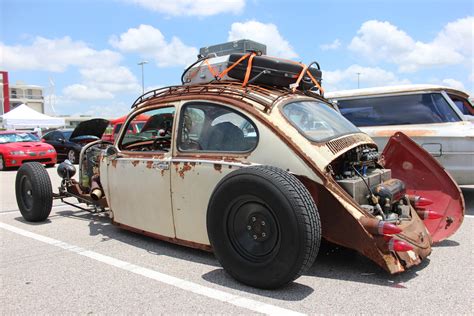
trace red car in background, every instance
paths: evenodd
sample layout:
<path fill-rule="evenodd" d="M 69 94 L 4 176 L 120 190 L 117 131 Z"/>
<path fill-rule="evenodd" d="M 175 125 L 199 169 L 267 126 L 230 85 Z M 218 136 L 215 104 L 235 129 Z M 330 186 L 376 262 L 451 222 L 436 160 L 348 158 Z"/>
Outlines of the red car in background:
<path fill-rule="evenodd" d="M 51 145 L 41 142 L 35 135 L 26 132 L 10 131 L 0 131 L 0 170 L 3 170 L 9 167 L 15 167 L 20 166 L 24 163 L 34 161 L 44 164 L 48 167 L 51 167 L 55 165 L 57 161 L 57 155 L 55 149 Z"/>
<path fill-rule="evenodd" d="M 114 142 L 114 141 L 127 117 L 128 116 L 123 116 L 114 120 L 110 120 L 110 124 L 106 132 L 103 134 L 102 139 L 106 141 Z M 138 134 L 141 130 L 147 121 L 149 117 L 141 114 L 137 117 L 136 121 L 132 122 L 128 127 L 127 134 Z"/>

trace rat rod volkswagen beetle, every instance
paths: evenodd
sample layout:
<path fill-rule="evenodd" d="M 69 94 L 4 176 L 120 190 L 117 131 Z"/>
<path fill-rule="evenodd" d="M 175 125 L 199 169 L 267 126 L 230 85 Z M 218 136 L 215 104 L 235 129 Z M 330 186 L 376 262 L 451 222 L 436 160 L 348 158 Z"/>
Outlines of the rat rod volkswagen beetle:
<path fill-rule="evenodd" d="M 29 221 L 44 221 L 50 213 L 53 199 L 73 198 L 109 212 L 113 223 L 125 229 L 186 246 L 212 251 L 227 272 L 240 282 L 260 288 L 276 288 L 291 282 L 311 267 L 317 255 L 321 238 L 342 246 L 354 249 L 390 273 L 398 273 L 420 262 L 430 254 L 432 242 L 440 241 L 452 235 L 463 222 L 464 202 L 458 187 L 447 173 L 427 152 L 401 133 L 394 135 L 381 156 L 373 140 L 344 118 L 319 94 L 303 89 L 292 89 L 222 80 L 209 83 L 187 84 L 154 90 L 142 95 L 134 104 L 114 144 L 99 140 L 85 145 L 81 152 L 77 181 L 73 177 L 76 169 L 66 161 L 58 166 L 58 172 L 63 179 L 58 193 L 52 193 L 50 178 L 42 166 L 34 163 L 24 165 L 18 172 L 16 183 L 17 202 L 23 217 Z M 140 132 L 133 134 L 126 132 L 130 125 L 143 116 L 149 117 Z"/>

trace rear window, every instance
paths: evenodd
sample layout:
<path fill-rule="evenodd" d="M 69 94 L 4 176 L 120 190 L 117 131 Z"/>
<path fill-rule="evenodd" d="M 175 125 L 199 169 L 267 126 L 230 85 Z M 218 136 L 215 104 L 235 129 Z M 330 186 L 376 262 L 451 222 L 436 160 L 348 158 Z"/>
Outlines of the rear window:
<path fill-rule="evenodd" d="M 426 93 L 421 94 L 394 96 L 361 98 L 349 100 L 338 100 L 338 106 L 342 114 L 356 126 L 374 126 L 395 125 L 422 124 L 452 122 L 461 121 L 459 117 L 440 93 Z"/>

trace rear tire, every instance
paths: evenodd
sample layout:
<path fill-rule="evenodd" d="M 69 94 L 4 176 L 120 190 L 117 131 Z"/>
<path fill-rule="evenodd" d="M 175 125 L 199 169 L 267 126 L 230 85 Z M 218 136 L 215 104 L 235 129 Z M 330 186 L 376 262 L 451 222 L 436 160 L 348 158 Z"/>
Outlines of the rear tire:
<path fill-rule="evenodd" d="M 51 181 L 45 168 L 39 162 L 30 162 L 22 165 L 19 169 L 17 173 L 15 185 L 17 203 L 24 220 L 31 222 L 38 222 L 46 220 L 50 213 L 52 208 L 53 197 Z"/>
<path fill-rule="evenodd" d="M 217 258 L 227 272 L 237 280 L 251 286 L 268 289 L 280 287 L 297 278 L 311 267 L 318 252 L 321 236 L 320 220 L 314 201 L 304 185 L 294 176 L 279 168 L 264 166 L 253 166 L 237 170 L 224 177 L 216 187 L 211 197 L 207 214 L 207 228 L 210 241 Z"/>

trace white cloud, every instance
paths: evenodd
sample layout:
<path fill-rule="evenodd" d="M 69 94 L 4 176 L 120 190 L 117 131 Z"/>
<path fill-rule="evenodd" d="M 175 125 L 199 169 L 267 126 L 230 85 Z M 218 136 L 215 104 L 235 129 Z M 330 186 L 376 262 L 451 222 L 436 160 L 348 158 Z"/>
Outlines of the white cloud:
<path fill-rule="evenodd" d="M 147 9 L 158 12 L 174 16 L 199 16 L 203 17 L 226 13 L 232 13 L 237 14 L 241 12 L 245 6 L 245 0 L 130 0 L 128 1 L 139 5 Z"/>
<path fill-rule="evenodd" d="M 284 39 L 278 30 L 277 26 L 271 23 L 266 24 L 253 20 L 242 23 L 238 22 L 232 24 L 228 37 L 228 41 L 233 41 L 243 39 L 250 39 L 265 44 L 267 47 L 267 54 L 270 55 L 283 58 L 297 58 L 298 56 L 288 41 Z"/>
<path fill-rule="evenodd" d="M 112 46 L 124 52 L 131 52 L 140 54 L 144 58 L 149 58 L 154 60 L 159 67 L 174 66 L 182 66 L 187 65 L 193 62 L 197 59 L 198 50 L 194 47 L 185 45 L 179 38 L 173 37 L 168 43 L 161 31 L 149 25 L 141 25 L 137 28 L 131 28 L 119 36 L 112 36 L 109 42 Z"/>
<path fill-rule="evenodd" d="M 91 106 L 85 111 L 73 114 L 74 115 L 89 115 L 93 117 L 100 117 L 104 118 L 109 119 L 120 117 L 129 113 L 130 111 L 130 105 L 121 102 L 117 102 L 109 105 L 95 105 Z"/>
<path fill-rule="evenodd" d="M 9 46 L 0 42 L 0 50 L 2 54 L 0 61 L 0 67 L 12 70 L 44 70 L 54 72 L 64 72 L 69 66 L 88 67 L 104 67 L 113 65 L 118 63 L 122 58 L 119 53 L 108 50 L 95 50 L 91 48 L 85 43 L 81 41 L 74 41 L 67 36 L 59 39 L 49 39 L 41 37 L 36 37 L 30 45 L 21 45 Z"/>
<path fill-rule="evenodd" d="M 460 81 L 451 78 L 447 78 L 447 79 L 442 80 L 442 83 L 447 86 L 457 89 L 462 90 L 463 90 L 464 92 L 465 88 L 464 84 Z"/>
<path fill-rule="evenodd" d="M 63 93 L 66 98 L 77 100 L 92 100 L 113 99 L 114 95 L 110 92 L 98 89 L 94 87 L 89 86 L 82 84 L 75 84 L 67 86 L 63 89 Z"/>
<path fill-rule="evenodd" d="M 84 82 L 86 82 L 88 86 L 92 86 L 100 90 L 103 90 L 109 92 L 133 92 L 138 93 L 141 89 L 140 85 L 139 85 L 135 76 L 131 72 L 128 68 L 121 66 L 111 68 L 100 68 L 84 69 L 80 70 Z"/>
<path fill-rule="evenodd" d="M 437 35 L 432 41 L 427 43 L 419 41 L 416 41 L 405 32 L 388 22 L 383 22 L 375 20 L 366 21 L 362 25 L 348 47 L 351 50 L 373 62 L 380 61 L 380 60 L 390 62 L 398 65 L 401 72 L 414 72 L 421 68 L 458 64 L 463 62 L 467 57 L 472 56 L 474 17 L 468 17 L 447 24 Z"/>
<path fill-rule="evenodd" d="M 334 41 L 328 44 L 324 44 L 320 45 L 320 48 L 325 51 L 330 50 L 334 50 L 338 49 L 341 45 L 341 41 L 339 39 L 335 39 Z"/>
<path fill-rule="evenodd" d="M 365 67 L 354 64 L 345 69 L 330 71 L 328 70 L 323 72 L 323 88 L 327 91 L 332 91 L 346 89 L 352 89 L 357 88 L 357 81 L 360 80 L 360 88 L 392 85 L 407 84 L 411 83 L 406 79 L 400 79 L 393 73 L 377 67 L 374 68 L 370 67 Z"/>

